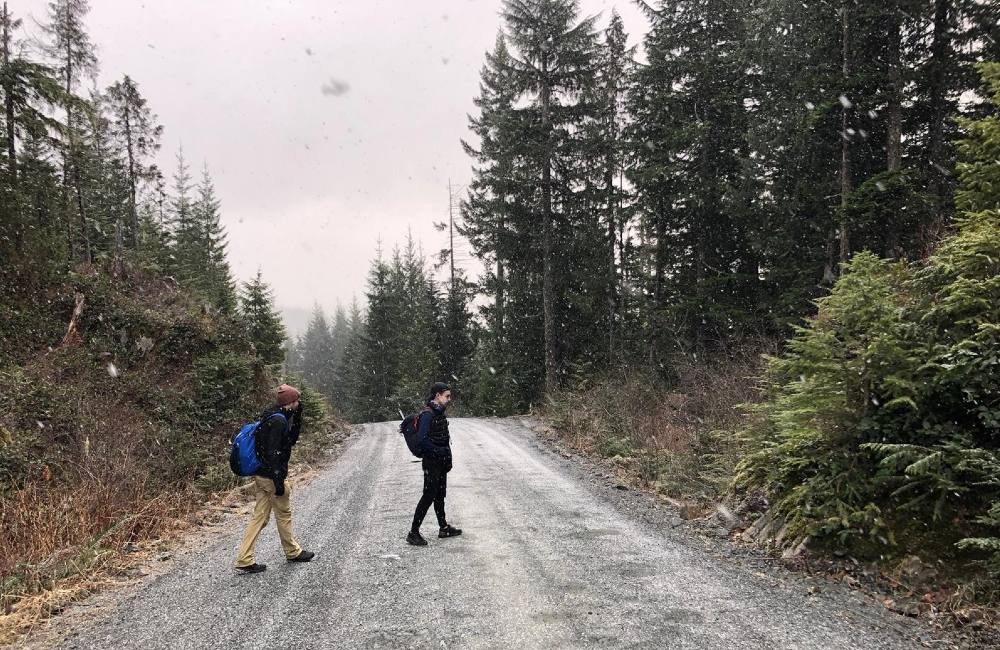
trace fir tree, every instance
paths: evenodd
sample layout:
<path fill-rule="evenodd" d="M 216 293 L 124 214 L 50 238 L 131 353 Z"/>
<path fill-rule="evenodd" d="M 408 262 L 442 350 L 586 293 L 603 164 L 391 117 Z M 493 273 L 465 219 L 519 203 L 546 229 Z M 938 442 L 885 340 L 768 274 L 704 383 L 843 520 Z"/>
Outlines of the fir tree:
<path fill-rule="evenodd" d="M 286 338 L 286 331 L 281 318 L 274 306 L 273 292 L 263 279 L 262 274 L 259 270 L 257 275 L 251 280 L 245 283 L 240 298 L 240 312 L 246 324 L 247 332 L 259 358 L 268 364 L 281 364 L 285 359 L 283 345 Z"/>
<path fill-rule="evenodd" d="M 159 150 L 163 127 L 156 123 L 156 118 L 139 92 L 137 84 L 126 74 L 122 80 L 108 86 L 106 107 L 112 118 L 112 135 L 118 148 L 124 153 L 129 193 L 128 206 L 129 213 L 128 238 L 132 248 L 137 248 L 140 229 L 138 197 L 141 183 L 151 179 L 152 165 L 145 162 Z"/>
<path fill-rule="evenodd" d="M 193 219 L 196 251 L 191 260 L 193 267 L 192 285 L 196 287 L 208 298 L 211 303 L 224 312 L 230 312 L 235 305 L 235 293 L 229 265 L 226 257 L 227 239 L 225 230 L 221 223 L 220 205 L 215 195 L 214 187 L 206 165 L 203 170 L 202 179 L 197 189 L 197 197 L 190 207 Z"/>

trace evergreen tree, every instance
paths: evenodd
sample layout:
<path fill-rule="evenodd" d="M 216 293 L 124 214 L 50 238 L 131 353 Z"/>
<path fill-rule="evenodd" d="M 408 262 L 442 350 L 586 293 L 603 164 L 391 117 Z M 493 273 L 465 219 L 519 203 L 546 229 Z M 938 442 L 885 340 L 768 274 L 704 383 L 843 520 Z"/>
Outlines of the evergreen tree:
<path fill-rule="evenodd" d="M 79 258 L 88 263 L 93 259 L 90 241 L 91 229 L 84 197 L 80 139 L 78 129 L 78 112 L 75 107 L 80 103 L 74 92 L 83 78 L 96 74 L 97 64 L 95 49 L 85 29 L 84 20 L 89 11 L 89 0 L 53 0 L 48 7 L 49 22 L 42 27 L 50 39 L 46 46 L 46 51 L 54 62 L 63 91 L 60 97 L 65 114 L 65 136 L 61 145 L 62 161 L 62 179 L 64 190 L 63 204 L 68 236 L 70 256 L 74 256 L 75 250 Z M 75 232 L 70 217 L 74 213 L 77 219 Z"/>
<path fill-rule="evenodd" d="M 400 368 L 399 359 L 401 348 L 399 318 L 402 310 L 392 276 L 394 268 L 380 256 L 373 263 L 369 275 L 367 292 L 367 311 L 364 328 L 361 373 L 357 394 L 358 414 L 366 421 L 377 421 L 393 415 L 391 400 L 394 396 L 396 380 Z"/>
<path fill-rule="evenodd" d="M 338 302 L 335 310 L 331 327 L 332 349 L 332 354 L 331 363 L 334 370 L 334 375 L 336 375 L 336 369 L 341 366 L 351 332 L 347 314 L 342 305 Z M 336 378 L 333 383 L 336 384 Z"/>
<path fill-rule="evenodd" d="M 319 305 L 315 305 L 310 322 L 298 345 L 298 353 L 301 358 L 301 372 L 305 380 L 318 391 L 329 397 L 334 396 L 335 388 L 334 343 L 325 313 Z"/>
<path fill-rule="evenodd" d="M 440 354 L 440 375 L 450 381 L 459 381 L 466 374 L 467 366 L 474 349 L 471 334 L 471 322 L 469 307 L 472 297 L 472 287 L 460 273 L 454 282 L 450 283 L 443 301 L 438 305 L 441 349 Z"/>
<path fill-rule="evenodd" d="M 157 118 L 150 110 L 145 99 L 141 96 L 136 83 L 127 75 L 107 88 L 107 107 L 112 119 L 112 136 L 116 145 L 124 153 L 129 193 L 129 207 L 128 238 L 131 248 L 137 248 L 140 229 L 138 197 L 141 183 L 151 179 L 152 165 L 145 162 L 159 150 L 163 127 L 156 123 Z"/>
<path fill-rule="evenodd" d="M 578 148 L 574 132 L 581 119 L 580 94 L 594 78 L 596 41 L 593 18 L 579 19 L 578 3 L 573 0 L 506 0 L 501 11 L 506 31 L 506 39 L 517 51 L 509 60 L 521 98 L 527 102 L 523 120 L 533 126 L 523 133 L 526 159 L 536 175 L 530 181 L 535 194 L 528 208 L 540 233 L 541 288 L 546 391 L 554 391 L 560 383 L 560 336 L 564 323 L 556 312 L 562 277 L 556 277 L 567 265 L 568 259 L 557 260 L 560 243 L 572 240 L 566 236 L 566 227 L 574 225 L 566 209 L 574 205 L 574 186 Z"/>
<path fill-rule="evenodd" d="M 124 260 L 124 235 L 130 218 L 128 212 L 128 181 L 125 163 L 118 150 L 111 143 L 111 125 L 105 110 L 106 98 L 95 89 L 91 94 L 87 110 L 83 112 L 78 123 L 78 148 L 76 156 L 78 170 L 83 190 L 83 201 L 88 206 L 92 255 L 95 261 L 111 260 L 112 275 L 116 277 L 121 274 Z"/>
<path fill-rule="evenodd" d="M 203 232 L 200 228 L 195 212 L 192 194 L 193 188 L 189 169 L 183 154 L 183 149 L 179 149 L 176 157 L 177 165 L 173 179 L 173 194 L 169 199 L 167 231 L 170 237 L 172 253 L 170 270 L 180 282 L 189 283 L 195 278 L 202 267 L 203 241 Z"/>
<path fill-rule="evenodd" d="M 280 364 L 286 359 L 283 347 L 286 337 L 286 331 L 281 318 L 275 309 L 273 293 L 262 277 L 262 273 L 258 271 L 257 275 L 251 280 L 245 283 L 240 298 L 240 312 L 246 324 L 247 332 L 259 358 L 268 364 Z"/>
<path fill-rule="evenodd" d="M 365 377 L 364 365 L 365 333 L 365 319 L 355 299 L 348 315 L 344 352 L 335 374 L 335 389 L 332 399 L 335 409 L 351 422 L 363 422 L 366 405 L 362 390 Z"/>
<path fill-rule="evenodd" d="M 496 368 L 500 368 L 506 377 L 513 364 L 512 347 L 533 343 L 533 338 L 510 333 L 516 327 L 521 332 L 541 330 L 540 319 L 529 317 L 536 310 L 515 312 L 510 307 L 512 269 L 518 268 L 515 277 L 524 277 L 521 268 L 528 267 L 531 273 L 537 273 L 533 256 L 517 254 L 519 240 L 525 240 L 531 228 L 525 207 L 530 196 L 525 179 L 524 157 L 521 151 L 521 115 L 515 108 L 519 93 L 505 38 L 500 34 L 493 51 L 486 54 L 486 63 L 481 72 L 480 95 L 475 101 L 480 116 L 470 117 L 470 129 L 478 140 L 477 147 L 463 141 L 464 148 L 475 162 L 467 199 L 462 204 L 462 222 L 458 229 L 469 241 L 475 254 L 485 265 L 476 289 L 490 299 L 480 310 L 486 323 L 480 334 L 474 367 L 482 370 L 493 368 L 494 374 L 471 374 L 465 395 L 480 401 L 493 398 L 501 392 L 512 393 L 513 385 L 509 383 L 498 386 L 494 380 Z M 541 366 L 538 359 L 529 354 L 524 357 L 536 373 Z M 480 380 L 490 380 L 484 385 Z"/>
<path fill-rule="evenodd" d="M 227 239 L 225 230 L 221 223 L 220 205 L 215 195 L 214 187 L 206 165 L 203 170 L 202 179 L 197 189 L 197 197 L 191 205 L 191 211 L 197 239 L 195 245 L 199 248 L 191 258 L 195 274 L 192 278 L 192 285 L 196 287 L 209 299 L 211 303 L 224 312 L 230 312 L 235 305 L 235 293 L 230 268 L 226 257 Z"/>
<path fill-rule="evenodd" d="M 426 260 L 409 236 L 402 255 L 397 253 L 393 258 L 391 298 L 397 303 L 392 306 L 402 330 L 397 341 L 399 374 L 392 394 L 392 400 L 398 407 L 407 412 L 420 403 L 430 383 L 440 376 L 442 369 L 442 341 L 439 328 L 439 317 L 438 292 L 428 272 Z"/>
<path fill-rule="evenodd" d="M 44 210 L 32 209 L 37 205 L 38 193 L 32 192 L 30 186 L 39 184 L 47 175 L 32 163 L 43 155 L 42 142 L 49 133 L 59 128 L 59 123 L 50 117 L 48 109 L 61 101 L 62 91 L 52 69 L 26 57 L 23 52 L 23 45 L 15 36 L 23 21 L 13 18 L 5 1 L 0 20 L 0 91 L 3 97 L 3 136 L 5 143 L 0 192 L 5 208 L 0 215 L 0 246 L 9 246 L 18 252 L 23 252 L 23 245 L 30 231 L 46 231 L 50 234 L 56 227 L 53 217 Z M 19 169 L 18 143 L 24 141 L 24 155 L 30 155 L 29 169 Z"/>

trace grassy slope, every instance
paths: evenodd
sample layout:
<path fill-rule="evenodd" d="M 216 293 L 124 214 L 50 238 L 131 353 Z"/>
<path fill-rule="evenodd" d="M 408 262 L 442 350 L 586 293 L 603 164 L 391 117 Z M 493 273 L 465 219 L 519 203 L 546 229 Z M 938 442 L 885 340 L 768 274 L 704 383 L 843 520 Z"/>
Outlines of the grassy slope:
<path fill-rule="evenodd" d="M 26 601 L 116 562 L 127 546 L 162 536 L 212 495 L 237 485 L 224 458 L 229 438 L 238 425 L 253 418 L 268 401 L 268 389 L 276 379 L 255 355 L 237 320 L 214 312 L 168 281 L 145 276 L 112 284 L 107 276 L 82 272 L 57 279 L 5 277 L 0 290 L 0 386 L 0 526 L 0 616 L 26 607 Z M 308 438 L 297 452 L 300 461 L 317 457 L 327 439 L 341 428 L 315 393 L 305 391 Z M 76 340 L 60 346 L 78 292 L 86 297 Z"/>

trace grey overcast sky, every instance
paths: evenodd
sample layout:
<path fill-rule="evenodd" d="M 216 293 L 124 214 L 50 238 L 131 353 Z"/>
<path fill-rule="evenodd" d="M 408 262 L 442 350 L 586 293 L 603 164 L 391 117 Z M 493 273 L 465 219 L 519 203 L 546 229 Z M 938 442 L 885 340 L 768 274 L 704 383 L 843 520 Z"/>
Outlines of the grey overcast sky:
<path fill-rule="evenodd" d="M 195 175 L 207 163 L 220 199 L 234 275 L 244 281 L 261 268 L 293 330 L 299 330 L 303 315 L 316 302 L 328 310 L 363 294 L 368 267 L 380 239 L 386 251 L 405 239 L 408 229 L 428 253 L 440 249 L 445 239 L 431 224 L 447 218 L 448 180 L 460 186 L 470 178 L 470 162 L 461 147 L 486 50 L 492 48 L 500 25 L 500 0 L 289 0 L 92 0 L 87 28 L 97 48 L 101 66 L 97 82 L 103 88 L 126 73 L 136 80 L 165 129 L 159 163 L 171 176 L 180 145 Z M 630 0 L 581 0 L 583 15 L 599 15 L 602 29 L 616 6 L 634 44 L 648 28 L 646 20 Z M 10 0 L 12 13 L 25 19 L 28 33 L 38 33 L 32 21 L 45 22 L 46 0 Z"/>

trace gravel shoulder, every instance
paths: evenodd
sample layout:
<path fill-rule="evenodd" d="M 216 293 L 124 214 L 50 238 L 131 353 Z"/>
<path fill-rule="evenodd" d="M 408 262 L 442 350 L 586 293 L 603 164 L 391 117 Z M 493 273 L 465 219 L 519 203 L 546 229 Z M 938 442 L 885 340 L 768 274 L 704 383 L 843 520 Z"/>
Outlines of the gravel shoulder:
<path fill-rule="evenodd" d="M 131 593 L 101 604 L 102 615 L 75 620 L 72 629 L 50 638 L 61 648 L 585 648 L 888 648 L 951 647 L 920 622 L 893 613 L 859 593 L 832 583 L 818 588 L 809 578 L 772 566 L 768 558 L 690 532 L 672 510 L 645 494 L 615 488 L 596 463 L 559 454 L 518 419 L 453 419 L 455 466 L 448 485 L 448 518 L 467 533 L 460 538 L 439 540 L 432 512 L 423 526 L 429 547 L 411 548 L 403 540 L 421 485 L 421 472 L 390 423 L 365 425 L 348 442 L 337 461 L 292 495 L 296 537 L 318 556 L 310 565 L 285 564 L 272 522 L 261 535 L 256 554 L 270 569 L 257 576 L 238 575 L 230 567 L 246 518 L 232 518 L 171 562 L 171 570 L 147 579 Z M 52 624 L 65 627 L 72 618 Z"/>

